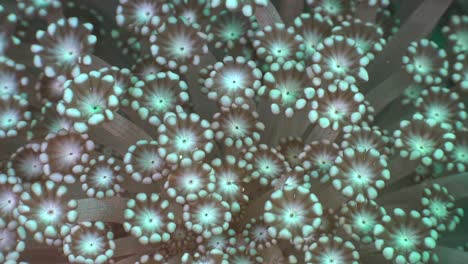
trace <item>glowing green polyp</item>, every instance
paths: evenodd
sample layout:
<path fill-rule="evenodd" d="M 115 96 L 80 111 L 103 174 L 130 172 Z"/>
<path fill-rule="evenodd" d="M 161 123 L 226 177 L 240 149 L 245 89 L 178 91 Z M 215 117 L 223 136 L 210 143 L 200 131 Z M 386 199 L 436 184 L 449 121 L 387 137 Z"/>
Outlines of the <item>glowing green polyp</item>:
<path fill-rule="evenodd" d="M 102 113 L 105 108 L 105 104 L 102 99 L 96 96 L 97 97 L 90 97 L 86 99 L 88 100 L 82 102 L 79 106 L 81 110 L 83 116 L 88 117 L 89 117 L 95 114 Z"/>
<path fill-rule="evenodd" d="M 62 216 L 60 214 L 60 210 L 56 204 L 52 203 L 46 203 L 41 206 L 38 211 L 38 220 L 42 223 L 46 225 L 52 225 L 61 221 Z"/>
<path fill-rule="evenodd" d="M 287 44 L 279 42 L 275 42 L 277 43 L 272 43 L 269 48 L 270 50 L 271 55 L 276 59 L 281 58 L 285 58 L 290 56 L 291 54 L 290 48 Z"/>
<path fill-rule="evenodd" d="M 101 253 L 105 245 L 104 244 L 103 238 L 91 233 L 87 233 L 82 235 L 79 240 L 78 245 L 78 254 L 79 254 L 86 257 L 95 257 Z"/>
<path fill-rule="evenodd" d="M 293 85 L 295 84 L 285 84 L 284 86 L 280 86 L 279 89 L 279 91 L 281 95 L 281 100 L 283 105 L 293 105 L 295 104 L 299 94 L 298 89 L 299 91 L 299 87 Z"/>
<path fill-rule="evenodd" d="M 97 186 L 101 188 L 105 188 L 106 187 L 111 186 L 113 173 L 110 169 L 106 168 L 100 168 L 99 170 L 98 168 L 95 174 L 96 175 L 90 175 L 92 176 L 92 180 L 95 186 Z"/>
<path fill-rule="evenodd" d="M 176 149 L 182 152 L 186 152 L 190 151 L 194 149 L 196 143 L 194 140 L 193 135 L 187 132 L 186 133 L 182 132 L 179 132 L 177 136 L 174 139 L 174 145 Z"/>
<path fill-rule="evenodd" d="M 448 212 L 444 202 L 436 200 L 434 200 L 429 206 L 429 210 L 430 210 L 433 216 L 440 220 L 443 220 L 447 218 L 448 216 Z"/>
<path fill-rule="evenodd" d="M 327 112 L 327 116 L 331 119 L 329 120 L 338 121 L 339 121 L 343 119 L 346 114 L 347 113 L 344 113 L 338 108 L 332 105 L 330 105 Z"/>
<path fill-rule="evenodd" d="M 328 66 L 332 71 L 341 76 L 346 75 L 346 74 L 348 70 L 346 66 L 341 62 L 334 58 L 328 60 Z"/>
<path fill-rule="evenodd" d="M 413 231 L 402 228 L 401 229 L 397 231 L 392 235 L 393 239 L 392 243 L 395 249 L 401 252 L 405 252 L 407 253 L 413 251 L 419 243 L 417 235 L 413 232 Z"/>
<path fill-rule="evenodd" d="M 322 37 L 311 34 L 306 34 L 302 37 L 304 37 L 304 41 L 303 44 L 305 48 L 305 55 L 307 56 L 311 56 L 316 50 L 316 46 L 321 40 L 321 38 Z"/>
<path fill-rule="evenodd" d="M 136 14 L 135 16 L 135 20 L 138 24 L 143 25 L 148 24 L 153 16 L 152 11 L 151 9 L 140 8 Z"/>
<path fill-rule="evenodd" d="M 245 135 L 246 135 L 248 131 L 245 127 L 245 124 L 236 120 L 236 122 L 233 121 L 229 126 L 229 133 L 236 138 L 240 138 Z"/>
<path fill-rule="evenodd" d="M 151 95 L 150 104 L 151 105 L 153 110 L 158 113 L 164 113 L 171 109 L 174 103 L 174 99 L 172 94 L 169 92 L 165 93 L 165 91 L 160 91 L 159 93 L 155 93 Z"/>
<path fill-rule="evenodd" d="M 355 171 L 350 172 L 349 177 L 348 179 L 352 186 L 359 187 L 357 188 L 361 188 L 364 186 L 368 186 L 370 181 L 370 176 L 364 171 L 360 172 L 362 171 L 353 170 Z"/>
<path fill-rule="evenodd" d="M 411 138 L 408 143 L 412 151 L 410 158 L 410 159 L 414 159 L 421 156 L 426 156 L 430 154 L 434 151 L 434 146 L 433 142 L 423 138 L 415 136 L 416 137 Z M 415 152 L 414 154 L 412 153 Z"/>
<path fill-rule="evenodd" d="M 404 101 L 403 103 L 413 103 L 419 98 L 423 88 L 422 86 L 415 84 L 411 84 L 413 85 L 410 85 L 404 90 L 403 95 L 409 100 L 408 102 Z"/>
<path fill-rule="evenodd" d="M 186 193 L 194 193 L 199 191 L 204 187 L 199 175 L 190 175 L 184 177 L 183 185 L 181 189 Z"/>
<path fill-rule="evenodd" d="M 103 106 L 97 105 L 89 105 L 89 108 L 87 110 L 87 114 L 90 115 L 96 114 L 101 112 L 103 110 L 102 107 Z"/>
<path fill-rule="evenodd" d="M 428 118 L 433 120 L 437 122 L 438 123 L 444 123 L 448 121 L 449 121 L 450 115 L 450 110 L 443 106 L 437 105 L 430 105 L 430 106 L 426 108 L 426 112 L 425 114 L 427 117 Z"/>
<path fill-rule="evenodd" d="M 353 220 L 354 220 L 354 225 L 360 233 L 365 234 L 371 234 L 376 223 L 376 220 L 374 216 L 360 213 L 362 214 L 360 214 L 356 215 Z"/>
<path fill-rule="evenodd" d="M 218 184 L 218 188 L 220 193 L 223 194 L 237 194 L 240 190 L 240 186 L 238 186 L 238 184 L 234 182 L 229 178 L 222 178 L 217 180 L 221 182 L 219 183 Z"/>
<path fill-rule="evenodd" d="M 322 1 L 322 6 L 325 11 L 329 14 L 333 15 L 337 15 L 341 13 L 342 13 L 343 9 L 344 8 L 340 2 L 341 1 L 333 0 L 324 0 L 326 1 Z"/>
<path fill-rule="evenodd" d="M 241 24 L 235 23 L 238 21 L 231 21 L 225 25 L 224 26 L 223 30 L 221 33 L 221 37 L 226 41 L 235 41 L 239 39 L 243 34 L 244 29 L 243 28 Z"/>
<path fill-rule="evenodd" d="M 430 73 L 432 70 L 432 64 L 430 59 L 425 57 L 414 58 L 413 67 L 414 67 L 416 72 L 423 75 L 426 74 Z"/>
<path fill-rule="evenodd" d="M 460 146 L 455 146 L 452 156 L 454 157 L 454 159 L 464 164 L 468 164 L 468 146 L 462 145 Z"/>
<path fill-rule="evenodd" d="M 17 115 L 16 115 L 13 113 L 4 113 L 0 115 L 0 129 L 5 130 L 11 129 L 11 128 L 15 127 L 18 121 L 19 121 Z"/>
<path fill-rule="evenodd" d="M 136 216 L 136 220 L 138 224 L 138 225 L 143 231 L 152 233 L 161 229 L 162 222 L 160 217 L 156 212 L 148 210 L 144 210 Z"/>
<path fill-rule="evenodd" d="M 78 55 L 73 52 L 65 50 L 63 50 L 59 59 L 65 63 L 71 63 L 75 61 L 77 57 L 77 56 Z"/>
<path fill-rule="evenodd" d="M 223 75 L 224 82 L 223 80 L 224 85 L 222 87 L 227 90 L 228 93 L 234 93 L 242 87 L 243 83 L 242 79 L 238 77 L 241 77 L 239 76 L 231 76 L 227 74 L 226 73 L 224 77 Z"/>
<path fill-rule="evenodd" d="M 198 208 L 197 212 L 194 217 L 197 221 L 197 222 L 203 226 L 209 226 L 217 222 L 219 217 L 220 217 L 218 209 L 210 205 L 204 205 L 203 207 L 199 208 Z"/>
<path fill-rule="evenodd" d="M 270 160 L 263 158 L 259 159 L 257 161 L 256 167 L 257 166 L 259 172 L 263 175 L 270 176 L 274 175 L 278 172 L 278 168 L 279 169 L 275 163 Z"/>
<path fill-rule="evenodd" d="M 301 224 L 302 222 L 302 218 L 300 212 L 294 211 L 296 210 L 287 209 L 282 213 L 281 217 L 283 224 L 288 227 L 291 226 L 297 226 Z"/>

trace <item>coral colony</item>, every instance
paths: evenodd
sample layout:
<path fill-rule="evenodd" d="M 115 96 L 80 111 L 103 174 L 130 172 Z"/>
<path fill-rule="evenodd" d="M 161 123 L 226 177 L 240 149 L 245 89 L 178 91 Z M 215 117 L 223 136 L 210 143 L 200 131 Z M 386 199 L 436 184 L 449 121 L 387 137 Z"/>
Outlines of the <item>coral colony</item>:
<path fill-rule="evenodd" d="M 0 263 L 231 264 L 468 264 L 468 222 L 464 213 L 468 208 L 468 61 L 468 0 L 0 0 Z"/>

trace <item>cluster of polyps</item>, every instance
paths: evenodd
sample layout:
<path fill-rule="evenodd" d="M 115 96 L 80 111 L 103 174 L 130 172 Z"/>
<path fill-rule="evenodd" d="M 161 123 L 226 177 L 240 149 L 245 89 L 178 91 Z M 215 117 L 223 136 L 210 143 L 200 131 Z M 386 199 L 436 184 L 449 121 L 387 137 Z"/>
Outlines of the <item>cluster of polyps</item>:
<path fill-rule="evenodd" d="M 216 264 L 275 263 L 339 264 L 376 263 L 416 264 L 468 262 L 468 254 L 454 249 L 466 250 L 463 221 L 467 195 L 468 133 L 466 106 L 468 86 L 468 19 L 460 1 L 319 0 L 150 0 L 88 1 L 28 0 L 0 1 L 0 263 L 35 262 L 39 251 L 44 262 L 99 263 L 208 263 Z"/>

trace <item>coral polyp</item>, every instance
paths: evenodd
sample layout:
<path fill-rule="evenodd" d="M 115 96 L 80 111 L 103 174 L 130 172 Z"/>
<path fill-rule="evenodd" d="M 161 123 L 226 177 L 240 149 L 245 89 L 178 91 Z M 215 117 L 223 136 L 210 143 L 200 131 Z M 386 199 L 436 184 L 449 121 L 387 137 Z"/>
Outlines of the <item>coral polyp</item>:
<path fill-rule="evenodd" d="M 76 210 L 77 204 L 76 200 L 66 200 L 66 195 L 68 190 L 65 186 L 57 184 L 51 181 L 43 183 L 35 183 L 31 185 L 30 191 L 22 191 L 20 203 L 18 207 L 18 221 L 26 230 L 32 234 L 34 239 L 39 242 L 57 246 L 61 244 L 65 236 L 71 233 L 71 225 L 77 221 L 78 213 Z"/>
<path fill-rule="evenodd" d="M 81 24 L 78 18 L 74 17 L 73 18 L 61 19 L 56 22 L 49 25 L 46 31 L 42 30 L 37 31 L 36 36 L 38 43 L 31 46 L 31 50 L 34 54 L 34 65 L 39 68 L 43 69 L 46 76 L 51 77 L 61 74 L 70 74 L 75 76 L 80 73 L 80 65 L 90 65 L 92 61 L 91 53 L 97 40 L 96 36 L 91 34 L 93 28 L 92 24 L 88 23 Z"/>
<path fill-rule="evenodd" d="M 87 74 L 80 74 L 72 80 L 67 81 L 64 85 L 65 89 L 63 93 L 63 99 L 57 105 L 57 111 L 60 115 L 64 115 L 75 121 L 74 126 L 75 130 L 82 133 L 87 132 L 90 126 L 95 126 L 105 121 L 114 120 L 114 111 L 119 107 L 119 98 L 123 91 L 121 87 L 117 86 L 115 78 L 111 75 L 106 75 L 104 72 L 92 71 Z"/>
<path fill-rule="evenodd" d="M 0 263 L 221 264 L 468 264 L 468 236 L 465 212 L 468 206 L 468 1 L 464 0 L 243 0 L 0 0 Z"/>
<path fill-rule="evenodd" d="M 115 248 L 115 243 L 113 239 L 113 232 L 105 230 L 108 229 L 103 222 L 83 222 L 72 227 L 71 232 L 64 240 L 63 251 L 69 262 L 74 263 L 105 263 L 113 256 L 113 252 Z"/>
<path fill-rule="evenodd" d="M 176 230 L 175 216 L 169 207 L 170 203 L 166 200 L 164 200 L 156 194 L 152 194 L 148 195 L 144 193 L 138 193 L 134 199 L 130 199 L 127 203 L 127 207 L 124 212 L 126 221 L 124 223 L 124 228 L 127 232 L 136 237 L 141 244 L 156 243 L 166 242 L 170 239 L 171 235 Z"/>

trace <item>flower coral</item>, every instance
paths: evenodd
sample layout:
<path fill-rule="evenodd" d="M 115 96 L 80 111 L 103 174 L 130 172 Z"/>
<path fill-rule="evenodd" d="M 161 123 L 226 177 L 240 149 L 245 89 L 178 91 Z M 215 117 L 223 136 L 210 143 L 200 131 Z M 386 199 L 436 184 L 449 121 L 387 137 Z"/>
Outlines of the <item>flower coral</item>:
<path fill-rule="evenodd" d="M 18 208 L 18 220 L 21 225 L 25 227 L 27 231 L 31 233 L 36 241 L 56 246 L 61 244 L 63 239 L 71 232 L 73 224 L 77 221 L 78 213 L 76 210 L 77 204 L 76 200 L 66 200 L 67 187 L 55 183 L 51 181 L 43 183 L 33 183 L 29 191 L 24 190 L 21 194 L 21 202 Z"/>
<path fill-rule="evenodd" d="M 269 97 L 268 98 L 271 102 L 270 109 L 273 114 L 283 114 L 289 118 L 293 117 L 294 113 L 303 109 L 306 108 L 307 105 L 315 95 L 316 88 L 321 84 L 319 78 L 309 78 L 304 65 L 293 61 L 287 61 L 282 66 L 278 66 L 272 63 L 271 70 L 265 73 L 263 80 L 264 86 L 262 86 L 258 93 L 261 96 Z"/>
<path fill-rule="evenodd" d="M 281 138 L 279 143 L 277 147 L 278 151 L 283 155 L 292 168 L 301 164 L 301 159 L 300 161 L 299 155 L 303 152 L 304 148 L 305 148 L 304 143 L 300 137 L 287 137 L 285 138 Z"/>
<path fill-rule="evenodd" d="M 43 166 L 43 170 L 46 176 L 53 181 L 60 182 L 72 183 L 76 181 L 76 176 L 73 172 L 73 166 L 80 164 L 82 156 L 87 155 L 94 149 L 95 145 L 86 134 L 81 134 L 74 132 L 69 132 L 61 129 L 57 134 L 49 134 L 46 138 L 47 140 L 41 144 L 41 151 L 40 160 Z"/>
<path fill-rule="evenodd" d="M 74 17 L 73 18 L 61 19 L 56 22 L 51 24 L 47 27 L 47 31 L 39 30 L 36 35 L 39 44 L 32 44 L 31 49 L 34 54 L 34 65 L 43 70 L 47 77 L 53 77 L 62 74 L 71 74 L 76 77 L 80 72 L 80 65 L 88 65 L 92 64 L 92 58 L 90 55 L 97 40 L 96 36 L 92 35 L 93 26 L 89 23 L 80 24 L 78 18 Z"/>
<path fill-rule="evenodd" d="M 124 212 L 125 216 L 124 229 L 131 234 L 136 237 L 141 244 L 156 243 L 167 242 L 171 237 L 171 233 L 175 232 L 176 226 L 174 213 L 171 210 L 169 201 L 163 199 L 158 195 L 154 193 L 148 195 L 144 193 L 138 193 L 134 199 L 130 199 L 127 203 L 127 207 Z"/>
<path fill-rule="evenodd" d="M 107 231 L 106 225 L 102 222 L 82 222 L 72 227 L 70 234 L 65 237 L 63 245 L 63 252 L 71 263 L 106 263 L 113 255 L 116 244 L 113 239 L 114 235 L 111 231 Z"/>
<path fill-rule="evenodd" d="M 128 173 L 134 181 L 141 182 L 146 184 L 158 181 L 160 180 L 169 173 L 169 168 L 164 160 L 161 156 L 158 151 L 160 145 L 155 141 L 149 141 L 140 140 L 134 145 L 130 146 L 128 150 L 123 159 L 126 173 Z"/>
<path fill-rule="evenodd" d="M 421 200 L 421 204 L 424 206 L 423 213 L 424 216 L 433 218 L 435 221 L 436 229 L 441 232 L 446 231 L 453 231 L 460 222 L 464 212 L 462 208 L 456 208 L 455 202 L 455 198 L 451 196 L 446 188 L 441 186 L 437 184 L 435 184 L 430 187 L 424 189 L 423 193 L 423 197 Z"/>
<path fill-rule="evenodd" d="M 155 1 L 147 0 L 129 1 L 131 0 L 119 0 L 119 5 L 117 6 L 116 17 L 117 24 L 120 26 L 124 26 L 136 33 L 144 35 L 148 35 L 164 22 L 164 17 L 168 12 L 170 8 L 167 3 L 159 3 Z"/>
<path fill-rule="evenodd" d="M 312 69 L 315 74 L 321 76 L 323 79 L 332 81 L 339 80 L 345 81 L 349 83 L 354 83 L 358 81 L 368 81 L 369 77 L 365 68 L 369 62 L 369 58 L 367 56 L 363 56 L 364 52 L 357 44 L 355 39 L 349 38 L 339 35 L 326 38 L 317 45 L 317 52 L 312 55 L 313 62 Z"/>
<path fill-rule="evenodd" d="M 249 148 L 244 154 L 244 158 L 248 164 L 246 168 L 249 174 L 248 182 L 253 180 L 257 181 L 264 186 L 273 185 L 286 170 L 289 166 L 282 155 L 275 149 L 268 146 L 264 144 L 260 144 L 260 145 Z"/>
<path fill-rule="evenodd" d="M 184 219 L 186 228 L 193 231 L 198 234 L 200 234 L 207 239 L 214 235 L 218 235 L 229 228 L 229 224 L 232 218 L 232 215 L 229 210 L 229 204 L 225 201 L 223 201 L 221 196 L 216 193 L 205 195 L 199 199 L 188 204 L 184 205 L 183 219 Z"/>
<path fill-rule="evenodd" d="M 464 225 L 467 197 L 468 135 L 466 106 L 468 86 L 467 1 L 335 0 L 130 0 L 99 1 L 19 0 L 0 3 L 0 263 L 34 262 L 39 259 L 48 263 L 105 263 L 292 264 L 305 263 L 324 264 L 391 263 L 397 264 L 466 263 L 468 253 L 457 249 L 468 241 Z"/>
<path fill-rule="evenodd" d="M 444 50 L 439 50 L 437 44 L 424 38 L 418 42 L 412 42 L 408 48 L 407 55 L 404 56 L 402 60 L 406 71 L 413 79 L 417 83 L 423 83 L 427 85 L 439 84 L 442 83 L 448 74 L 448 62 L 446 59 L 447 55 Z"/>
<path fill-rule="evenodd" d="M 206 34 L 199 33 L 200 25 L 194 23 L 190 23 L 186 20 L 169 17 L 165 23 L 158 29 L 158 33 L 151 35 L 150 39 L 151 45 L 151 52 L 157 63 L 172 70 L 177 70 L 183 73 L 187 72 L 189 66 L 197 66 L 200 62 L 201 55 L 202 56 L 208 52 L 208 48 L 205 42 L 207 37 Z"/>
<path fill-rule="evenodd" d="M 428 166 L 435 160 L 440 160 L 444 158 L 444 156 L 452 151 L 454 146 L 453 141 L 455 138 L 455 134 L 446 131 L 440 127 L 433 123 L 426 122 L 421 119 L 415 119 L 410 121 L 406 120 L 400 122 L 400 129 L 394 131 L 395 143 L 395 147 L 399 152 L 401 157 L 410 159 L 411 160 L 421 160 L 424 165 Z"/>
<path fill-rule="evenodd" d="M 222 62 L 218 62 L 211 66 L 208 66 L 206 76 L 202 80 L 204 86 L 202 91 L 207 94 L 208 98 L 216 101 L 224 107 L 229 107 L 233 102 L 237 102 L 239 98 L 252 99 L 261 85 L 262 72 L 257 67 L 256 63 L 253 61 L 247 60 L 243 57 L 225 57 Z"/>
<path fill-rule="evenodd" d="M 306 263 L 350 263 L 355 264 L 359 263 L 359 253 L 355 245 L 351 242 L 345 241 L 341 238 L 336 236 L 330 237 L 323 236 L 325 237 L 320 237 L 317 241 L 310 245 L 307 252 L 305 254 L 305 259 Z"/>
<path fill-rule="evenodd" d="M 132 78 L 132 86 L 127 90 L 130 96 L 129 103 L 132 109 L 136 111 L 142 120 L 147 120 L 152 125 L 157 126 L 162 123 L 163 117 L 166 112 L 176 111 L 177 107 L 187 107 L 190 97 L 187 91 L 188 87 L 185 81 L 181 80 L 181 78 L 177 73 L 171 72 L 165 72 L 159 71 L 156 73 L 146 75 L 141 80 L 138 78 Z"/>
<path fill-rule="evenodd" d="M 121 185 L 124 180 L 121 171 L 121 165 L 112 157 L 107 157 L 104 155 L 99 155 L 98 157 L 92 159 L 88 156 L 83 157 L 83 165 L 77 165 L 73 168 L 73 172 L 79 176 L 81 173 L 80 179 L 82 190 L 90 197 L 104 198 L 105 197 L 112 197 L 119 194 L 123 191 Z"/>
<path fill-rule="evenodd" d="M 17 212 L 21 194 L 23 190 L 23 188 L 18 178 L 1 173 L 0 176 L 0 185 L 1 183 L 0 192 L 0 219 L 7 221 L 11 220 L 17 217 L 18 212 Z"/>
<path fill-rule="evenodd" d="M 166 160 L 171 163 L 198 161 L 202 160 L 213 150 L 213 144 L 211 141 L 214 137 L 214 133 L 210 128 L 210 123 L 202 118 L 197 114 L 193 113 L 189 114 L 182 112 L 178 112 L 176 113 L 166 113 L 163 124 L 158 127 L 159 136 L 158 137 L 158 141 L 161 147 L 159 151 Z"/>
<path fill-rule="evenodd" d="M 204 197 L 215 190 L 215 183 L 216 179 L 212 169 L 208 164 L 200 163 L 193 163 L 189 165 L 183 164 L 177 169 L 170 173 L 164 185 L 167 195 L 179 203 L 184 204 L 188 202 L 195 202 L 202 197 Z"/>
<path fill-rule="evenodd" d="M 114 77 L 101 71 L 92 71 L 86 74 L 81 74 L 73 79 L 68 81 L 64 84 L 65 88 L 62 101 L 57 104 L 57 113 L 64 115 L 75 121 L 74 126 L 75 130 L 82 133 L 87 132 L 90 126 L 95 126 L 105 121 L 113 120 L 115 111 L 119 105 L 119 98 L 123 92 L 122 87 L 118 86 Z"/>
<path fill-rule="evenodd" d="M 383 35 L 383 30 L 379 27 L 373 24 L 368 22 L 364 22 L 359 19 L 348 21 L 344 21 L 339 25 L 332 29 L 332 33 L 336 35 L 341 35 L 347 38 L 355 40 L 355 45 L 359 48 L 371 59 L 375 58 L 376 54 L 382 51 L 386 43 L 385 39 Z"/>
<path fill-rule="evenodd" d="M 356 151 L 347 147 L 335 161 L 335 165 L 330 168 L 330 175 L 333 186 L 343 194 L 348 197 L 354 197 L 358 200 L 362 200 L 366 198 L 371 200 L 376 198 L 378 194 L 378 190 L 385 188 L 385 182 L 390 179 L 390 172 L 387 167 L 387 162 L 384 157 L 381 156 L 379 152 L 373 149 L 366 152 Z"/>
<path fill-rule="evenodd" d="M 308 13 L 303 13 L 294 20 L 294 24 L 296 31 L 300 32 L 303 37 L 303 42 L 300 46 L 300 48 L 304 53 L 305 59 L 312 62 L 312 56 L 316 51 L 318 43 L 319 44 L 328 36 L 330 35 L 332 28 L 333 24 L 330 20 L 325 18 L 317 12 L 313 16 Z"/>
<path fill-rule="evenodd" d="M 25 71 L 25 65 L 18 64 L 11 60 L 5 57 L 0 57 L 0 95 L 8 95 L 23 94 L 26 92 L 26 88 L 29 83 L 29 79 L 26 75 L 24 71 Z"/>
<path fill-rule="evenodd" d="M 344 135 L 341 144 L 341 149 L 349 148 L 356 149 L 361 152 L 365 151 L 369 151 L 372 149 L 377 150 L 380 154 L 385 155 L 391 155 L 391 138 L 382 131 L 376 126 L 374 127 L 350 125 L 343 128 Z"/>
<path fill-rule="evenodd" d="M 226 51 L 233 50 L 235 51 L 235 49 L 250 44 L 250 41 L 258 27 L 258 23 L 254 15 L 249 17 L 241 16 L 237 13 L 229 12 L 225 11 L 221 11 L 219 15 L 215 20 L 210 37 L 214 41 L 214 45 L 217 49 L 221 49 Z"/>
<path fill-rule="evenodd" d="M 429 218 L 422 216 L 419 212 L 415 211 L 406 212 L 398 208 L 393 210 L 392 214 L 383 216 L 381 220 L 374 228 L 373 233 L 375 237 L 375 246 L 377 250 L 381 251 L 385 259 L 391 261 L 398 263 L 427 263 L 431 257 L 431 249 L 435 248 L 438 234 L 435 230 L 432 230 L 432 222 Z"/>
<path fill-rule="evenodd" d="M 37 96 L 40 101 L 56 103 L 63 98 L 63 94 L 65 89 L 64 85 L 67 80 L 67 77 L 63 75 L 60 75 L 52 77 L 48 77 L 44 74 L 39 75 L 39 80 L 36 84 L 35 89 L 37 93 Z"/>
<path fill-rule="evenodd" d="M 43 138 L 50 134 L 56 134 L 62 130 L 69 130 L 73 129 L 74 122 L 65 116 L 59 114 L 56 110 L 53 103 L 47 101 L 37 114 L 33 116 L 31 123 L 31 127 L 33 128 L 29 137 L 36 139 Z"/>
<path fill-rule="evenodd" d="M 360 200 L 362 201 L 351 200 L 341 206 L 339 212 L 339 223 L 342 227 L 344 231 L 356 241 L 359 241 L 366 244 L 373 242 L 374 239 L 373 234 L 373 230 L 380 220 L 386 213 L 385 209 L 372 200 L 365 200 Z"/>
<path fill-rule="evenodd" d="M 314 141 L 304 146 L 304 151 L 300 153 L 298 157 L 302 161 L 302 166 L 305 170 L 312 178 L 317 179 L 321 182 L 327 182 L 330 178 L 329 172 L 339 154 L 339 146 L 334 143 L 329 141 L 324 140 L 322 141 Z"/>
<path fill-rule="evenodd" d="M 323 128 L 327 128 L 329 127 L 334 130 L 337 130 L 344 126 L 354 124 L 358 124 L 365 115 L 367 110 L 363 94 L 359 92 L 357 86 L 342 81 L 335 84 L 329 84 L 328 87 L 319 88 L 316 93 L 315 99 L 311 100 L 308 117 L 311 123 L 317 122 Z"/>
<path fill-rule="evenodd" d="M 260 141 L 261 137 L 261 133 L 264 129 L 265 126 L 262 122 L 258 121 L 259 115 L 257 112 L 253 112 L 247 103 L 243 103 L 240 105 L 234 104 L 230 107 L 226 108 L 221 108 L 221 111 L 213 116 L 213 121 L 211 124 L 216 140 L 221 142 L 228 148 L 233 147 L 240 150 L 244 148 L 252 146 Z"/>
<path fill-rule="evenodd" d="M 9 48 L 15 44 L 18 44 L 18 39 L 13 36 L 12 37 L 13 33 L 16 29 L 18 18 L 14 13 L 8 13 L 8 12 L 3 5 L 0 5 L 0 21 L 2 22 L 0 28 L 0 55 L 4 55 Z"/>
<path fill-rule="evenodd" d="M 44 174 L 40 156 L 41 156 L 40 144 L 35 143 L 31 143 L 17 149 L 17 151 L 11 156 L 7 166 L 10 171 L 10 174 L 16 175 L 22 182 L 26 183 L 30 183 L 34 182 L 39 181 L 45 178 L 45 174 Z"/>
<path fill-rule="evenodd" d="M 253 45 L 256 50 L 256 53 L 259 58 L 270 64 L 274 62 L 281 64 L 289 60 L 300 59 L 302 55 L 299 48 L 303 40 L 302 36 L 296 33 L 293 27 L 287 27 L 285 24 L 277 23 L 276 24 L 267 26 L 257 32 L 254 38 Z"/>
<path fill-rule="evenodd" d="M 454 128 L 462 128 L 461 124 L 467 117 L 464 103 L 460 100 L 460 96 L 455 92 L 451 92 L 448 88 L 440 87 L 433 87 L 423 90 L 416 102 L 419 112 L 423 115 L 426 120 L 426 122 L 438 124 L 446 130 L 450 130 Z"/>
<path fill-rule="evenodd" d="M 5 94 L 0 96 L 0 139 L 5 138 L 10 138 L 18 136 L 18 134 L 26 130 L 29 123 L 32 117 L 31 112 L 27 109 L 29 109 L 29 103 L 27 99 L 22 97 L 18 94 L 10 95 Z"/>
<path fill-rule="evenodd" d="M 309 192 L 306 188 L 300 186 L 294 189 L 278 190 L 272 193 L 269 200 L 265 204 L 264 209 L 265 211 L 263 216 L 266 224 L 268 224 L 268 232 L 271 237 L 290 241 L 295 244 L 299 244 L 304 243 L 304 239 L 313 233 L 314 230 L 320 226 L 321 222 L 321 217 L 323 213 L 323 209 L 321 204 L 315 195 Z"/>

